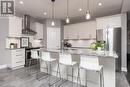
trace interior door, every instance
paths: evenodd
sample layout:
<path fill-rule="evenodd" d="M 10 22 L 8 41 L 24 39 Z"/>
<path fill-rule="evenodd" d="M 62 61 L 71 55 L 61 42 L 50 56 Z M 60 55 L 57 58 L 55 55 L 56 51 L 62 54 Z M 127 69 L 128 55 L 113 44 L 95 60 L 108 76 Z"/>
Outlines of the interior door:
<path fill-rule="evenodd" d="M 59 49 L 60 47 L 60 28 L 50 27 L 48 28 L 47 29 L 47 48 L 50 49 Z"/>

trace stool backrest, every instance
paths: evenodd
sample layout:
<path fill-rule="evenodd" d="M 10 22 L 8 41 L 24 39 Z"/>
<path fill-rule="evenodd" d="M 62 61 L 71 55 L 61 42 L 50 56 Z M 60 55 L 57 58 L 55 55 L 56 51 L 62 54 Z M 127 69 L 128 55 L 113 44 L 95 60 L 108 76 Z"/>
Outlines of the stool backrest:
<path fill-rule="evenodd" d="M 31 50 L 31 58 L 36 59 L 38 59 L 39 58 L 38 51 L 36 50 Z"/>
<path fill-rule="evenodd" d="M 59 61 L 60 63 L 65 64 L 72 64 L 72 59 L 71 54 L 61 53 L 60 52 Z"/>
<path fill-rule="evenodd" d="M 50 60 L 51 59 L 50 54 L 50 52 L 42 52 L 42 60 Z"/>
<path fill-rule="evenodd" d="M 98 57 L 94 56 L 90 56 L 82 55 L 80 57 L 80 66 L 89 66 L 87 67 L 99 66 L 99 62 Z"/>

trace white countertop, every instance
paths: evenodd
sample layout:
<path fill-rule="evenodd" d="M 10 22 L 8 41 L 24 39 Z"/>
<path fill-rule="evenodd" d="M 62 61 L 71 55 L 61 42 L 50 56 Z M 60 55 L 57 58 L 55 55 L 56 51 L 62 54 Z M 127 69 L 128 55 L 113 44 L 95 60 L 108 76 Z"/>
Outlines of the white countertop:
<path fill-rule="evenodd" d="M 40 49 L 40 51 L 54 52 L 61 53 L 66 53 L 75 54 L 82 55 L 95 56 L 102 57 L 106 58 L 104 57 L 109 58 L 107 57 L 112 58 L 118 58 L 118 54 L 117 56 L 116 52 L 112 51 L 114 52 L 106 51 L 96 51 L 89 49 L 71 49 L 67 50 L 53 49 Z"/>

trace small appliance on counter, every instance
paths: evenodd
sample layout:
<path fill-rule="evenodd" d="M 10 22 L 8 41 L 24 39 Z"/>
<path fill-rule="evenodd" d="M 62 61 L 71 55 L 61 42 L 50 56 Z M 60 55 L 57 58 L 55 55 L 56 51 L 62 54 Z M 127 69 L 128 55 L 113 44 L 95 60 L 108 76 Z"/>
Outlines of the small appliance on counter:
<path fill-rule="evenodd" d="M 72 47 L 71 43 L 70 43 L 66 41 L 64 43 L 64 47 Z"/>
<path fill-rule="evenodd" d="M 10 43 L 10 49 L 14 49 L 17 48 L 17 43 Z"/>

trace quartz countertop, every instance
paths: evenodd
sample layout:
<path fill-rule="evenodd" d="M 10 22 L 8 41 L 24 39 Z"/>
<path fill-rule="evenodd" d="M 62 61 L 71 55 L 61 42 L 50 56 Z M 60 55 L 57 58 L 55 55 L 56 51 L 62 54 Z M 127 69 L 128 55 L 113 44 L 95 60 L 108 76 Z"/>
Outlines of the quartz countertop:
<path fill-rule="evenodd" d="M 95 56 L 107 58 L 109 57 L 110 58 L 118 58 L 118 54 L 117 56 L 116 52 L 112 51 L 114 52 L 106 51 L 96 51 L 89 49 L 69 49 L 67 50 L 63 49 L 65 50 L 61 49 L 63 50 L 57 49 L 40 49 L 40 51 L 54 52 L 61 53 L 66 53 L 75 54 L 82 55 Z"/>

